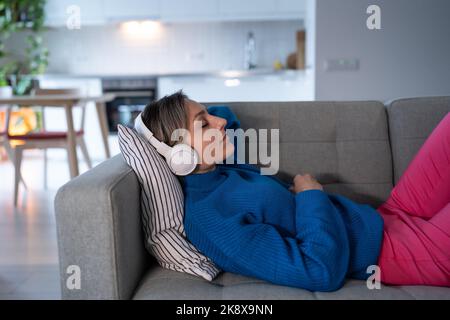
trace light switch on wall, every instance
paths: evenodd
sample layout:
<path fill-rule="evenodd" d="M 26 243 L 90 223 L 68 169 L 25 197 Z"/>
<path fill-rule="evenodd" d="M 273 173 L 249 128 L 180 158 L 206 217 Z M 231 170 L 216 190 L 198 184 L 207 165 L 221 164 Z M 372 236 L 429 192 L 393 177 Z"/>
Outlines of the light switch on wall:
<path fill-rule="evenodd" d="M 359 59 L 347 59 L 344 58 L 340 59 L 328 59 L 324 61 L 324 70 L 329 72 L 336 71 L 355 71 L 359 70 Z"/>

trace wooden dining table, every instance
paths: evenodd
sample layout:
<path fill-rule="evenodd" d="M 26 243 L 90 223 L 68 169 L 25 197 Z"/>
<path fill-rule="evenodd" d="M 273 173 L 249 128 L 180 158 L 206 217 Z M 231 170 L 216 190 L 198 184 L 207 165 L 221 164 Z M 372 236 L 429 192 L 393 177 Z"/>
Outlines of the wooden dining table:
<path fill-rule="evenodd" d="M 73 117 L 73 108 L 76 106 L 91 102 L 95 103 L 105 152 L 106 157 L 110 158 L 110 152 L 108 140 L 108 133 L 109 133 L 106 115 L 106 107 L 105 103 L 110 101 L 115 98 L 114 94 L 108 94 L 110 93 L 96 96 L 88 96 L 76 94 L 62 95 L 63 94 L 41 95 L 35 95 L 15 96 L 4 98 L 0 97 L 0 105 L 4 105 L 26 107 L 35 107 L 39 106 L 64 108 L 67 126 L 68 157 L 69 161 L 70 173 L 71 179 L 79 175 L 79 168 L 77 159 L 76 136 Z"/>

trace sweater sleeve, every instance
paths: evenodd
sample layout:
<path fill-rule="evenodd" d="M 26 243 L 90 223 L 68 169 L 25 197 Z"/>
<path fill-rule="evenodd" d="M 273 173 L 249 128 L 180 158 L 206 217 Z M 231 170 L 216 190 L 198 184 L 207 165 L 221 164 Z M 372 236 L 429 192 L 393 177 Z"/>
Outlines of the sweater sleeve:
<path fill-rule="evenodd" d="M 326 194 L 319 190 L 309 190 L 296 194 L 296 237 L 284 237 L 273 225 L 263 223 L 261 216 L 254 213 L 248 213 L 217 219 L 219 212 L 211 213 L 211 208 L 196 210 L 195 219 L 186 230 L 187 234 L 191 241 L 195 245 L 221 267 L 225 271 L 237 273 L 266 280 L 278 284 L 297 287 L 313 291 L 334 291 L 341 287 L 344 282 L 349 262 L 349 246 L 344 223 Z"/>

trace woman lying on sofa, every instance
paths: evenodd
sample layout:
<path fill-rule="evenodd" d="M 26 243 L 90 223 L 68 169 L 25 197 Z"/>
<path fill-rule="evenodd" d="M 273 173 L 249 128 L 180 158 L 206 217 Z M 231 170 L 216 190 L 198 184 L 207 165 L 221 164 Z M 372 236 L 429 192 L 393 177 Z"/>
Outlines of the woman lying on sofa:
<path fill-rule="evenodd" d="M 222 164 L 223 160 L 231 155 L 235 148 L 224 130 L 239 128 L 239 122 L 229 109 L 207 108 L 179 92 L 148 105 L 141 115 L 142 123 L 159 140 L 172 147 L 171 135 L 176 128 L 187 129 L 193 141 L 184 141 L 198 156 L 198 164 L 193 166 L 193 171 L 184 177 L 185 213 L 184 223 L 187 237 L 196 248 L 218 265 L 222 270 L 262 279 L 278 284 L 298 287 L 314 291 L 332 291 L 342 287 L 346 278 L 366 279 L 371 275 L 366 270 L 374 264 L 379 267 L 382 282 L 395 285 L 425 285 L 450 286 L 450 113 L 443 119 L 424 144 L 390 195 L 389 199 L 376 210 L 368 205 L 358 204 L 343 196 L 327 194 L 318 181 L 308 174 L 295 176 L 291 186 L 271 176 L 261 175 L 259 167 L 246 164 Z M 224 152 L 216 152 L 221 158 L 206 156 L 205 152 L 212 142 Z M 212 129 L 217 130 L 222 138 L 215 141 L 205 137 L 204 132 Z"/>

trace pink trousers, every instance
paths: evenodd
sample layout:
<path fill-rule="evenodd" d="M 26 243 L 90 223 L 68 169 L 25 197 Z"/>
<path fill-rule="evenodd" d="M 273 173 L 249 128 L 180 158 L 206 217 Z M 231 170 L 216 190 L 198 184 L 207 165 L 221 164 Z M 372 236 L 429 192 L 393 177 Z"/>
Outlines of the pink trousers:
<path fill-rule="evenodd" d="M 377 209 L 384 219 L 384 238 L 378 264 L 380 268 L 382 282 L 395 285 L 423 285 L 450 286 L 450 114 L 449 112 L 433 131 L 412 161 L 391 193 L 389 199 Z"/>

